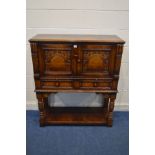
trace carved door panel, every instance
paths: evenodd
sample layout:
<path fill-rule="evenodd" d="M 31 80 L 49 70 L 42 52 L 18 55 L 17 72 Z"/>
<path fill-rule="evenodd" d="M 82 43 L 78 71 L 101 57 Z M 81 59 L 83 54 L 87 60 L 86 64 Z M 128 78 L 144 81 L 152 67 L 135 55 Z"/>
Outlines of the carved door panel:
<path fill-rule="evenodd" d="M 72 45 L 70 44 L 51 43 L 41 43 L 43 44 L 39 44 L 39 64 L 41 77 L 46 76 L 53 76 L 51 77 L 58 76 L 71 76 L 73 72 L 73 68 L 72 53 L 73 55 L 72 49 Z"/>
<path fill-rule="evenodd" d="M 82 62 L 80 64 L 80 73 L 79 71 L 80 76 L 84 76 L 89 75 L 97 77 L 102 76 L 102 77 L 107 76 L 109 76 L 113 74 L 114 66 L 115 52 L 114 48 L 116 47 L 112 45 L 93 44 L 84 44 L 86 45 L 81 45 L 80 54 L 80 58 Z"/>

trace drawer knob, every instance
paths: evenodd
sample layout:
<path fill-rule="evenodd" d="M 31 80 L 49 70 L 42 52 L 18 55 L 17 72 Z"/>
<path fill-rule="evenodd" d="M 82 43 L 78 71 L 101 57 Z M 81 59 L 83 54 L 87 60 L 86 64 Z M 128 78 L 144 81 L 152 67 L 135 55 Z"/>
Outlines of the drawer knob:
<path fill-rule="evenodd" d="M 74 48 L 77 48 L 77 45 L 73 45 Z"/>

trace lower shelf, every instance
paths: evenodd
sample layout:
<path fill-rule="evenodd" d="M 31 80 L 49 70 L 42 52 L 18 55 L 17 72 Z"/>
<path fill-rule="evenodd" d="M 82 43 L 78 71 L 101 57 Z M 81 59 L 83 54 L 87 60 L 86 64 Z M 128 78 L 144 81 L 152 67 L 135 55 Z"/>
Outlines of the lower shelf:
<path fill-rule="evenodd" d="M 53 107 L 47 110 L 49 111 L 46 112 L 45 123 L 44 125 L 57 125 L 61 124 L 68 125 L 103 125 L 107 123 L 107 113 L 105 108 L 101 107 Z"/>

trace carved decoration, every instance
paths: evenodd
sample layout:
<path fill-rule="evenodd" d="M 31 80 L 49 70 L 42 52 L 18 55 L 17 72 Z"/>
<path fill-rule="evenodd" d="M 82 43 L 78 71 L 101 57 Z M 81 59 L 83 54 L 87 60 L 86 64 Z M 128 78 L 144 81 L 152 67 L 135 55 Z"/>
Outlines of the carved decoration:
<path fill-rule="evenodd" d="M 112 94 L 112 96 L 111 94 L 109 99 L 111 100 L 109 100 L 108 111 L 108 115 L 107 122 L 109 126 L 112 126 L 112 123 L 113 119 L 112 121 L 113 116 L 113 112 L 115 100 L 116 98 L 116 94 Z"/>
<path fill-rule="evenodd" d="M 115 68 L 115 74 L 118 75 L 120 71 L 121 60 L 122 56 L 123 49 L 123 45 L 119 44 L 118 43 L 116 51 L 116 55 Z"/>
<path fill-rule="evenodd" d="M 106 109 L 108 108 L 109 102 L 109 94 L 104 94 L 106 95 L 102 94 L 104 98 L 104 100 L 103 104 Z"/>
<path fill-rule="evenodd" d="M 37 43 L 31 43 L 31 52 L 33 65 L 33 69 L 35 74 L 38 74 L 39 73 L 38 60 L 37 47 Z"/>
<path fill-rule="evenodd" d="M 41 94 L 37 94 L 38 104 L 39 109 L 40 113 L 40 125 L 43 126 L 44 124 L 46 114 L 45 107 L 45 101 L 42 95 Z"/>
<path fill-rule="evenodd" d="M 103 72 L 103 71 L 107 72 L 109 69 L 109 52 L 99 51 L 84 51 L 83 60 L 84 65 L 83 66 L 83 72 L 87 71 L 90 72 L 88 71 L 99 72 Z"/>
<path fill-rule="evenodd" d="M 45 63 L 46 71 L 70 71 L 71 69 L 71 55 L 70 51 L 66 51 L 60 50 L 62 51 L 57 50 L 51 51 L 53 50 L 48 51 L 50 50 L 46 51 L 45 52 Z"/>

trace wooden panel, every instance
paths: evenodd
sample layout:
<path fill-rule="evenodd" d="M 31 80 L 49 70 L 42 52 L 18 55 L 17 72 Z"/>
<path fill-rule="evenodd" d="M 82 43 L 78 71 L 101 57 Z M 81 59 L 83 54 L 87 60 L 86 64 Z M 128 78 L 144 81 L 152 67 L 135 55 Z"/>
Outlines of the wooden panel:
<path fill-rule="evenodd" d="M 27 0 L 27 9 L 52 9 L 56 10 L 57 9 L 62 10 L 71 9 L 69 10 L 84 9 L 101 10 L 128 10 L 128 0 L 95 0 L 62 0 Z"/>
<path fill-rule="evenodd" d="M 28 41 L 33 42 L 68 42 L 66 43 L 70 42 L 74 43 L 79 42 L 95 42 L 95 43 L 97 42 L 113 44 L 118 43 L 123 44 L 125 43 L 124 40 L 123 40 L 116 35 L 81 35 L 75 34 L 77 35 L 73 34 L 39 34 L 33 37 Z M 95 48 L 95 46 L 89 45 L 87 45 L 89 49 L 90 48 L 92 47 Z M 97 44 L 96 47 L 98 47 Z M 104 48 L 103 46 L 102 48 Z M 56 49 L 56 46 L 55 47 Z"/>
<path fill-rule="evenodd" d="M 33 67 L 34 74 L 39 74 L 39 70 L 38 57 L 38 51 L 37 53 L 38 49 L 37 43 L 31 43 L 31 53 L 32 57 Z"/>
<path fill-rule="evenodd" d="M 120 29 L 122 30 L 114 28 L 110 29 L 105 29 L 104 27 L 100 29 L 94 28 L 90 29 L 80 28 L 40 28 L 42 29 L 38 28 L 27 28 L 27 36 L 26 34 L 27 40 L 27 44 L 28 42 L 28 40 L 37 34 L 68 34 L 66 35 L 71 34 L 72 34 L 76 35 L 74 34 L 86 35 L 90 34 L 91 35 L 113 35 L 113 34 L 117 35 L 122 38 L 122 39 L 126 41 L 125 46 L 128 46 L 128 39 L 129 41 L 128 36 L 129 36 L 128 32 L 128 29 Z"/>
<path fill-rule="evenodd" d="M 109 76 L 113 73 L 114 65 L 114 61 L 115 53 L 114 48 L 116 47 L 111 45 L 93 44 L 86 44 L 81 47 L 81 55 L 82 63 L 78 65 L 81 65 L 81 70 L 80 74 L 81 76 L 85 75 L 89 75 L 104 76 L 109 75 Z"/>
<path fill-rule="evenodd" d="M 73 71 L 72 68 L 73 67 L 72 64 L 72 45 L 70 44 L 58 44 L 50 43 L 48 44 L 39 44 L 40 49 L 39 56 L 39 60 L 41 76 L 50 75 L 54 76 L 55 75 L 71 75 Z"/>
<path fill-rule="evenodd" d="M 42 82 L 41 81 L 41 86 L 42 88 L 46 88 L 49 89 L 47 88 L 54 89 L 59 89 L 63 88 L 64 89 L 68 89 L 72 88 L 72 81 L 67 81 L 69 80 L 63 81 L 64 80 L 59 81 L 55 80 L 56 81 Z"/>
<path fill-rule="evenodd" d="M 99 108 L 95 107 L 91 108 L 83 107 L 75 107 L 77 108 L 69 107 L 60 107 L 62 108 L 57 107 L 53 107 L 48 110 L 50 111 L 47 111 L 46 123 L 48 123 L 45 125 L 51 124 L 49 125 L 56 124 L 78 124 L 83 125 L 81 124 L 86 124 L 87 121 L 87 125 L 102 125 L 106 123 L 107 119 L 106 120 L 107 114 L 107 113 L 105 109 L 103 108 Z"/>
<path fill-rule="evenodd" d="M 51 81 L 41 82 L 41 88 L 45 88 L 49 89 L 47 88 L 56 89 L 62 89 L 60 88 L 67 89 L 72 89 L 70 88 L 75 89 L 73 88 L 80 89 L 95 89 L 110 90 L 112 87 L 112 81 L 110 80 L 99 80 L 93 79 L 95 80 L 71 80 L 73 81 L 65 80 L 66 81 L 60 80 L 59 81 L 57 80 Z M 78 82 L 78 85 L 74 83 L 76 82 L 74 81 Z"/>
<path fill-rule="evenodd" d="M 86 93 L 84 92 L 91 93 L 97 93 L 108 94 L 106 93 L 111 94 L 117 93 L 117 90 L 111 90 L 97 89 L 38 89 L 34 91 L 37 93 L 46 93 L 44 94 L 49 93 L 53 93 L 57 92 L 66 93 Z"/>
<path fill-rule="evenodd" d="M 106 11 L 108 12 L 102 11 L 103 12 L 97 11 L 76 11 L 70 10 L 66 11 L 56 10 L 39 10 L 35 11 L 31 10 L 28 10 L 27 13 L 27 28 L 91 28 L 102 29 L 102 28 L 106 29 L 110 29 L 114 28 L 119 29 L 128 29 L 128 12 L 124 11 Z"/>
<path fill-rule="evenodd" d="M 80 81 L 80 88 L 83 89 L 95 89 L 110 90 L 112 87 L 112 81 L 110 80 L 99 80 L 95 79 L 93 80 L 86 80 Z"/>
<path fill-rule="evenodd" d="M 123 46 L 119 44 L 118 43 L 116 50 L 116 55 L 115 68 L 115 74 L 118 75 L 120 70 L 121 61 L 123 50 Z"/>

